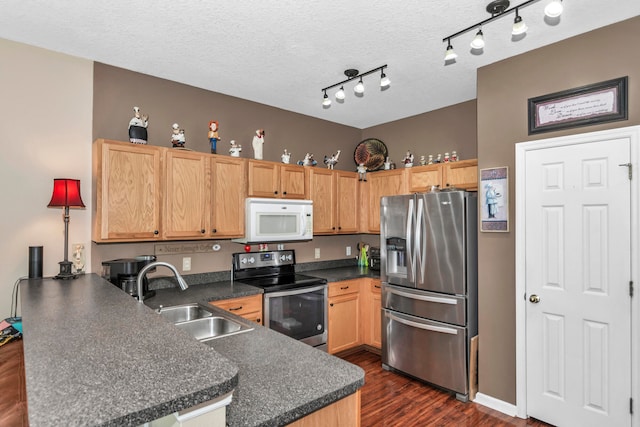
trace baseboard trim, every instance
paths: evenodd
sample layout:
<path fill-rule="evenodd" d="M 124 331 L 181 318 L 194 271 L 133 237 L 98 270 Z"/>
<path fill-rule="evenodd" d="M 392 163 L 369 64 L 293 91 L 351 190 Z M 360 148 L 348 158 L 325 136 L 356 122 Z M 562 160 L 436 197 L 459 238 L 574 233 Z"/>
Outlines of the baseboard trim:
<path fill-rule="evenodd" d="M 511 404 L 500 400 L 485 394 L 478 392 L 475 397 L 473 402 L 487 407 L 513 417 L 517 417 L 517 407 Z"/>

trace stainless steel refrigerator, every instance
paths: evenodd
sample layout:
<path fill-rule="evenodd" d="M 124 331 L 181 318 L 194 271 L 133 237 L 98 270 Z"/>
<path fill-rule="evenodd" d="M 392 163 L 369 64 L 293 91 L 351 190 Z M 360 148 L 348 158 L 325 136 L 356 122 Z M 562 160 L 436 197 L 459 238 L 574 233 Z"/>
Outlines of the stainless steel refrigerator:
<path fill-rule="evenodd" d="M 477 195 L 471 191 L 444 191 L 383 197 L 381 201 L 381 247 L 382 315 L 382 362 L 384 368 L 399 371 L 455 393 L 459 400 L 468 401 L 470 368 L 470 341 L 477 333 Z"/>

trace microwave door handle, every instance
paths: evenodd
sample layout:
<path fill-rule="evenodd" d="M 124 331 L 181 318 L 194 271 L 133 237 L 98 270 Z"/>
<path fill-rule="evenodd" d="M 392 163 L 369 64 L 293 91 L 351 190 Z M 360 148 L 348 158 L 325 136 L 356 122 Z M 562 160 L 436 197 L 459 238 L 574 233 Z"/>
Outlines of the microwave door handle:
<path fill-rule="evenodd" d="M 414 215 L 414 201 L 412 197 L 409 201 L 407 213 L 406 224 L 406 236 L 405 250 L 406 254 L 405 261 L 407 264 L 407 277 L 410 283 L 415 283 L 415 268 L 413 246 L 413 232 L 412 234 Z"/>
<path fill-rule="evenodd" d="M 391 319 L 398 322 L 408 326 L 430 331 L 434 332 L 443 333 L 454 335 L 458 334 L 457 330 L 452 328 L 432 325 L 425 324 L 417 322 L 402 318 L 388 312 L 387 311 L 386 316 Z"/>

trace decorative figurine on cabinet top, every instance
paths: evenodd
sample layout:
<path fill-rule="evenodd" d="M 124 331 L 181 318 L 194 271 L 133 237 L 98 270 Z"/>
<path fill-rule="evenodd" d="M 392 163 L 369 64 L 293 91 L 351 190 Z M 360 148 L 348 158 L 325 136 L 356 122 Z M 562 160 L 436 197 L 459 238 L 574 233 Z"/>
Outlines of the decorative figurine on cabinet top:
<path fill-rule="evenodd" d="M 185 140 L 184 129 L 180 129 L 179 125 L 175 122 L 172 126 L 172 134 L 171 139 L 172 147 L 175 148 L 184 148 Z"/>
<path fill-rule="evenodd" d="M 315 166 L 317 165 L 317 161 L 313 158 L 313 154 L 307 153 L 306 154 L 303 160 L 297 162 L 298 165 L 307 166 Z"/>
<path fill-rule="evenodd" d="M 288 149 L 284 149 L 284 153 L 281 156 L 282 163 L 287 164 L 289 164 L 290 163 L 291 153 L 286 150 Z"/>
<path fill-rule="evenodd" d="M 209 127 L 208 136 L 210 144 L 212 154 L 216 154 L 217 146 L 217 142 L 221 140 L 221 138 L 219 138 L 218 132 L 219 126 L 217 121 L 210 121 L 209 123 Z"/>
<path fill-rule="evenodd" d="M 414 166 L 413 165 L 414 158 L 413 154 L 410 153 L 410 151 L 407 151 L 405 156 L 403 160 L 403 162 L 406 168 Z"/>
<path fill-rule="evenodd" d="M 384 163 L 384 170 L 390 170 L 391 168 L 391 163 L 389 157 L 387 156 Z"/>
<path fill-rule="evenodd" d="M 324 158 L 324 162 L 327 166 L 327 168 L 333 170 L 336 163 L 337 165 L 339 157 L 340 156 L 341 150 L 337 150 L 337 152 L 330 157 L 329 157 L 325 155 Z"/>
<path fill-rule="evenodd" d="M 252 142 L 252 146 L 254 151 L 254 158 L 259 160 L 263 159 L 263 145 L 265 141 L 265 133 L 264 129 L 256 129 L 256 134 L 253 138 Z"/>
<path fill-rule="evenodd" d="M 240 153 L 242 150 L 242 149 L 241 145 L 235 143 L 235 140 L 231 140 L 230 142 L 231 146 L 229 150 L 230 156 L 233 157 L 240 157 Z"/>
<path fill-rule="evenodd" d="M 367 181 L 366 177 L 367 167 L 362 163 L 361 163 L 357 166 L 357 170 L 359 177 L 359 181 Z"/>
<path fill-rule="evenodd" d="M 147 144 L 147 139 L 148 115 L 141 115 L 139 107 L 133 107 L 134 111 L 134 117 L 130 121 L 128 130 L 130 142 L 136 144 Z"/>
<path fill-rule="evenodd" d="M 423 166 L 427 164 L 427 161 L 424 155 L 421 155 L 419 163 L 422 167 Z"/>

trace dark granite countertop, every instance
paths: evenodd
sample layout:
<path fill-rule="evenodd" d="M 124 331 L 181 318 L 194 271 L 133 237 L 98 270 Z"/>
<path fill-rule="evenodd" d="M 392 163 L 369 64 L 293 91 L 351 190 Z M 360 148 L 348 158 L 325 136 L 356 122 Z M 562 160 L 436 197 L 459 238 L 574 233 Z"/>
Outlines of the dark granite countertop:
<path fill-rule="evenodd" d="M 177 289 L 161 289 L 143 305 L 94 274 L 70 281 L 48 279 L 23 281 L 21 285 L 28 406 L 31 425 L 138 425 L 233 391 L 232 403 L 227 407 L 227 423 L 231 427 L 284 425 L 356 392 L 364 383 L 364 371 L 356 366 L 261 326 L 252 324 L 255 330 L 201 343 L 158 316 L 151 308 L 195 302 L 205 302 L 263 293 L 261 289 L 239 283 L 223 282 L 193 285 L 183 292 Z"/>
<path fill-rule="evenodd" d="M 93 425 L 108 426 L 139 425 L 229 393 L 238 385 L 238 367 L 212 348 L 201 343 L 160 317 L 150 308 L 138 302 L 95 274 L 89 274 L 74 280 L 32 279 L 20 283 L 24 336 L 25 365 L 29 421 L 31 426 L 84 426 Z"/>

